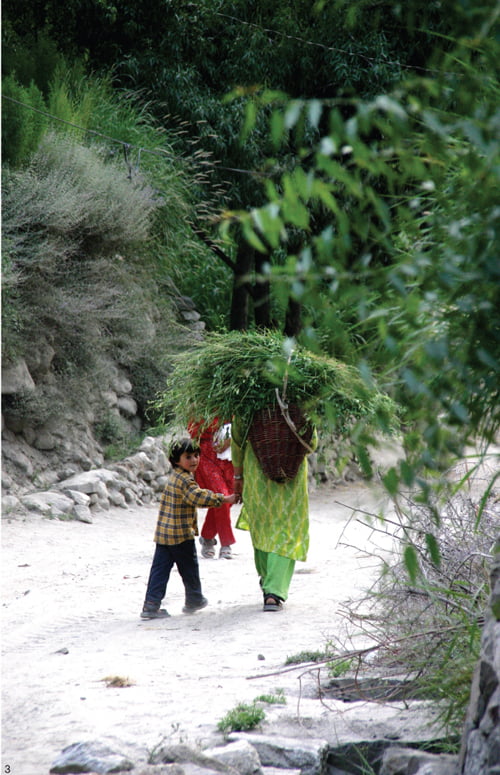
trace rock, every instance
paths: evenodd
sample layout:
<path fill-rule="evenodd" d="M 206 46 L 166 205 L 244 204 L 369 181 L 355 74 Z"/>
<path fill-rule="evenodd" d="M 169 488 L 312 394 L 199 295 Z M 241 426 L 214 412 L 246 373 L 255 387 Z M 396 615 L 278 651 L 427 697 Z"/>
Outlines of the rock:
<path fill-rule="evenodd" d="M 2 445 L 2 454 L 5 458 L 13 463 L 26 477 L 31 478 L 33 474 L 33 466 L 28 457 L 20 447 L 13 444 L 9 441 L 5 441 Z"/>
<path fill-rule="evenodd" d="M 146 765 L 137 770 L 134 771 L 134 775 L 185 775 L 183 767 L 178 764 L 164 764 L 160 765 Z"/>
<path fill-rule="evenodd" d="M 119 395 L 123 395 L 128 394 L 132 391 L 132 385 L 129 379 L 124 375 L 116 372 L 111 381 L 111 386 L 114 391 Z"/>
<path fill-rule="evenodd" d="M 259 756 L 255 748 L 246 740 L 238 740 L 228 745 L 204 750 L 203 753 L 209 757 L 225 763 L 238 771 L 242 775 L 262 775 L 262 768 Z"/>
<path fill-rule="evenodd" d="M 73 508 L 72 513 L 77 521 L 85 523 L 92 524 L 93 522 L 92 514 L 89 507 L 86 505 L 75 505 Z"/>
<path fill-rule="evenodd" d="M 48 342 L 44 340 L 37 345 L 31 352 L 27 353 L 25 357 L 27 366 L 31 375 L 38 378 L 45 376 L 50 370 L 53 359 L 55 355 L 55 351 Z"/>
<path fill-rule="evenodd" d="M 193 310 L 189 311 L 186 310 L 181 313 L 183 319 L 187 321 L 191 321 L 195 322 L 200 320 L 200 315 L 197 311 Z"/>
<path fill-rule="evenodd" d="M 118 398 L 116 393 L 112 390 L 107 390 L 109 391 L 104 391 L 101 395 L 106 405 L 110 408 L 116 407 L 118 402 Z"/>
<path fill-rule="evenodd" d="M 116 482 L 118 478 L 116 473 L 106 469 L 93 469 L 73 476 L 60 482 L 58 486 L 60 490 L 76 490 L 87 494 L 96 493 L 103 493 L 103 484 L 106 492 L 106 485 L 111 482 Z"/>
<path fill-rule="evenodd" d="M 151 763 L 175 763 L 182 764 L 184 772 L 188 775 L 195 775 L 196 769 L 210 770 L 231 775 L 238 775 L 237 770 L 222 761 L 209 757 L 203 752 L 199 750 L 183 744 L 166 745 L 159 748 L 150 758 Z"/>
<path fill-rule="evenodd" d="M 6 495 L 2 497 L 2 516 L 6 516 L 20 509 L 22 505 L 20 501 L 16 496 L 10 495 Z"/>
<path fill-rule="evenodd" d="M 73 502 L 77 505 L 84 506 L 88 506 L 90 502 L 90 497 L 86 494 L 76 490 L 69 489 L 64 491 L 67 496 L 71 498 Z"/>
<path fill-rule="evenodd" d="M 33 393 L 36 389 L 36 385 L 30 373 L 25 360 L 21 358 L 14 363 L 8 364 L 2 367 L 2 383 L 1 390 L 2 394 L 9 395 L 21 393 Z"/>
<path fill-rule="evenodd" d="M 38 489 L 42 490 L 52 490 L 58 484 L 59 478 L 56 472 L 49 470 L 38 473 L 37 474 Z"/>
<path fill-rule="evenodd" d="M 500 775 L 500 535 L 494 550 L 494 558 L 492 562 L 489 606 L 482 632 L 480 657 L 474 672 L 467 716 L 463 731 L 459 770 L 462 775 Z"/>
<path fill-rule="evenodd" d="M 278 735 L 263 735 L 251 733 L 232 733 L 227 737 L 231 741 L 247 740 L 257 751 L 262 765 L 288 769 L 300 769 L 303 775 L 320 775 L 324 772 L 329 746 L 327 741 L 322 739 L 300 739 L 285 737 Z"/>
<path fill-rule="evenodd" d="M 137 413 L 137 404 L 135 400 L 129 396 L 122 396 L 117 399 L 117 405 L 120 413 L 128 417 L 134 417 Z"/>
<path fill-rule="evenodd" d="M 329 763 L 341 768 L 344 764 L 343 759 L 354 747 L 366 745 L 383 750 L 395 740 L 404 740 L 406 745 L 416 745 L 429 741 L 443 741 L 448 738 L 442 724 L 438 722 L 439 706 L 435 701 L 410 700 L 403 703 L 368 703 L 364 701 L 358 701 L 346 703 L 339 700 L 328 700 L 327 704 L 319 700 L 302 696 L 300 703 L 301 712 L 300 717 L 287 705 L 270 705 L 266 710 L 266 720 L 263 725 L 264 734 L 276 734 L 285 738 L 307 739 L 308 734 L 329 744 Z M 333 760 L 338 751 L 338 760 Z"/>
<path fill-rule="evenodd" d="M 52 450 L 56 447 L 57 443 L 56 438 L 49 432 L 43 430 L 36 434 L 33 442 L 33 446 L 37 449 L 44 451 L 48 451 Z"/>
<path fill-rule="evenodd" d="M 111 505 L 118 507 L 126 508 L 127 505 L 125 497 L 121 493 L 116 490 L 108 490 L 108 498 Z"/>
<path fill-rule="evenodd" d="M 137 472 L 142 474 L 142 471 L 147 470 L 152 470 L 153 466 L 152 462 L 148 455 L 144 451 L 140 451 L 126 459 L 126 462 L 137 470 Z"/>
<path fill-rule="evenodd" d="M 388 700 L 392 701 L 408 699 L 412 698 L 412 682 L 404 679 L 394 678 L 386 678 L 382 676 L 370 677 L 355 677 L 337 678 L 333 679 L 322 689 L 323 697 L 340 699 L 346 702 L 361 700 Z"/>
<path fill-rule="evenodd" d="M 33 446 L 37 435 L 36 431 L 31 426 L 27 426 L 24 424 L 24 420 L 19 424 L 20 426 L 18 432 L 21 433 L 28 445 Z"/>
<path fill-rule="evenodd" d="M 126 488 L 124 491 L 124 496 L 127 503 L 127 504 L 131 504 L 136 502 L 136 498 L 135 494 L 131 488 Z"/>
<path fill-rule="evenodd" d="M 213 759 L 212 762 L 207 762 L 206 766 L 202 766 L 196 763 L 190 762 L 186 762 L 182 764 L 182 769 L 185 775 L 213 775 L 214 772 Z M 236 770 L 231 770 L 232 775 L 238 775 Z"/>
<path fill-rule="evenodd" d="M 156 441 L 154 437 L 148 436 L 143 439 L 139 448 L 140 450 L 145 452 L 148 454 L 155 454 L 156 448 Z"/>
<path fill-rule="evenodd" d="M 6 472 L 2 470 L 1 475 L 1 480 L 2 488 L 7 491 L 8 491 L 13 487 L 14 483 L 12 479 Z"/>
<path fill-rule="evenodd" d="M 457 775 L 458 771 L 458 756 L 443 754 L 437 755 L 409 748 L 390 747 L 384 752 L 380 775 Z"/>
<path fill-rule="evenodd" d="M 52 515 L 57 516 L 69 514 L 73 507 L 73 501 L 62 493 L 55 491 L 47 491 L 26 495 L 21 498 L 21 502 L 29 511 L 36 511 L 46 515 Z"/>
<path fill-rule="evenodd" d="M 162 491 L 165 487 L 168 480 L 168 476 L 164 475 L 157 478 L 156 483 L 156 487 L 157 491 Z"/>
<path fill-rule="evenodd" d="M 98 773 L 98 775 L 105 775 L 109 773 L 115 773 L 132 770 L 134 766 L 127 758 L 98 742 L 79 742 L 71 745 L 64 749 L 54 762 L 49 773 Z"/>
<path fill-rule="evenodd" d="M 273 767 L 267 766 L 269 767 L 263 767 L 262 770 L 264 775 L 300 775 L 301 772 L 300 769 L 286 769 Z M 339 774 L 329 771 L 329 775 L 337 775 Z"/>

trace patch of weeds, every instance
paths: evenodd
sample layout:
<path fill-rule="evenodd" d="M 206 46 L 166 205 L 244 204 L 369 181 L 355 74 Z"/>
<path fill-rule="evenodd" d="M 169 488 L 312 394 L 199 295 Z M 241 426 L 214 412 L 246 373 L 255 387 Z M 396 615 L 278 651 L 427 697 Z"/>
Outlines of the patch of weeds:
<path fill-rule="evenodd" d="M 50 520 L 69 521 L 73 521 L 76 519 L 72 513 L 54 512 L 50 511 L 42 515 L 44 519 Z"/>
<path fill-rule="evenodd" d="M 305 650 L 295 655 L 287 657 L 285 665 L 299 664 L 309 662 L 321 662 L 326 660 L 333 655 L 327 651 L 309 651 Z"/>
<path fill-rule="evenodd" d="M 118 442 L 105 446 L 103 450 L 104 457 L 106 461 L 114 462 L 122 460 L 134 453 L 140 445 L 143 440 L 141 436 L 135 435 L 131 435 L 127 438 L 125 438 Z"/>
<path fill-rule="evenodd" d="M 263 702 L 269 704 L 286 704 L 286 698 L 283 689 L 276 689 L 273 693 L 260 695 L 255 698 L 254 702 Z"/>
<path fill-rule="evenodd" d="M 240 703 L 232 710 L 227 713 L 218 723 L 217 727 L 221 732 L 225 733 L 233 731 L 249 731 L 259 725 L 265 718 L 265 714 L 262 708 L 257 707 L 254 701 L 252 704 Z"/>
<path fill-rule="evenodd" d="M 354 661 L 353 659 L 346 659 L 336 662 L 328 663 L 328 673 L 330 677 L 334 678 L 338 678 L 343 676 L 350 671 L 353 665 Z"/>

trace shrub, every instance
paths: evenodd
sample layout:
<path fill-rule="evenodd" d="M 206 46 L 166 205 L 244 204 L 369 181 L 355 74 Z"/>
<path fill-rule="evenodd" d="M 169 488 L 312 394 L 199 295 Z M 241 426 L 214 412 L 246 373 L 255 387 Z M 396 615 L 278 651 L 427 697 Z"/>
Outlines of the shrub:
<path fill-rule="evenodd" d="M 74 394 L 95 393 L 107 389 L 110 360 L 119 363 L 137 381 L 139 409 L 144 414 L 148 403 L 164 384 L 168 368 L 166 353 L 185 344 L 187 333 L 179 328 L 169 299 L 141 259 L 147 248 L 150 220 L 156 207 L 147 183 L 127 180 L 122 165 L 104 159 L 98 149 L 85 147 L 52 132 L 46 137 L 26 169 L 6 172 L 3 179 L 4 280 L 2 317 L 4 358 L 8 361 L 33 349 L 39 339 L 49 341 L 55 352 L 52 368 L 58 388 L 66 403 L 72 400 L 66 385 L 79 381 Z M 15 409 L 32 419 L 33 407 L 25 401 Z M 116 429 L 107 428 L 107 443 L 117 443 Z"/>
<path fill-rule="evenodd" d="M 250 704 L 240 703 L 234 709 L 230 711 L 219 721 L 217 726 L 220 731 L 224 733 L 235 731 L 247 731 L 254 728 L 265 719 L 265 712 L 254 703 Z"/>
<path fill-rule="evenodd" d="M 384 671 L 408 674 L 412 695 L 439 700 L 440 718 L 450 734 L 458 733 L 462 726 L 470 693 L 472 674 L 479 654 L 482 618 L 489 594 L 488 573 L 492 549 L 498 529 L 499 509 L 492 496 L 483 511 L 478 525 L 479 499 L 469 481 L 467 489 L 463 488 L 431 504 L 423 504 L 401 496 L 396 513 L 399 518 L 396 526 L 390 524 L 390 533 L 397 535 L 394 550 L 384 562 L 380 578 L 364 602 L 348 606 L 348 618 L 359 626 L 363 639 L 367 636 L 378 645 L 374 651 L 375 659 L 368 665 Z M 418 556 L 419 568 L 413 580 L 409 579 L 403 557 L 403 549 L 411 542 Z M 358 675 L 368 666 L 361 652 L 356 669 Z M 492 476 L 485 468 L 485 477 Z"/>
<path fill-rule="evenodd" d="M 47 119 L 39 111 L 45 111 L 45 105 L 42 94 L 36 85 L 32 82 L 27 86 L 20 85 L 14 76 L 10 75 L 2 80 L 2 94 L 4 98 L 2 105 L 2 163 L 17 167 L 26 162 L 31 154 L 36 150 L 41 137 L 47 126 Z"/>

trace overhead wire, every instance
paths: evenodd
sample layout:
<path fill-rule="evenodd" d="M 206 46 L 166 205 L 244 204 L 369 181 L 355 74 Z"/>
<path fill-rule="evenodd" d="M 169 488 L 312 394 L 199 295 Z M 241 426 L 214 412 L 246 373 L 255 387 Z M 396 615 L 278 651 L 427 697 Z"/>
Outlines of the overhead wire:
<path fill-rule="evenodd" d="M 292 35 L 273 28 L 263 26 L 220 11 L 213 11 L 215 16 L 227 19 L 242 25 L 255 28 L 265 33 L 295 41 L 302 44 L 323 49 L 327 51 L 334 51 L 352 57 L 359 57 L 371 63 L 380 63 L 380 59 L 375 58 L 361 52 L 354 52 L 344 48 L 325 44 L 296 35 Z M 122 145 L 127 164 L 129 164 L 127 156 L 129 149 L 138 149 L 140 158 L 141 152 L 159 155 L 164 155 L 166 151 L 143 148 L 107 135 L 96 130 L 85 128 L 24 103 L 11 97 L 2 94 L 2 99 L 7 99 L 21 106 L 43 115 L 53 120 L 58 121 L 88 134 L 101 137 L 115 143 Z M 445 72 L 422 67 L 415 65 L 405 65 L 399 61 L 388 59 L 383 59 L 383 64 L 393 64 L 403 69 L 414 70 L 434 74 L 446 74 Z M 246 169 L 228 167 L 218 164 L 219 169 L 237 173 L 267 177 L 262 173 Z M 331 100 L 322 100 L 326 103 L 331 103 Z M 188 124 L 185 120 L 182 124 Z"/>
<path fill-rule="evenodd" d="M 99 131 L 79 126 L 72 122 L 65 120 L 8 96 L 2 94 L 2 97 L 25 108 L 41 114 L 55 121 L 65 124 L 88 134 L 102 138 L 122 146 L 126 163 L 129 169 L 129 177 L 132 177 L 132 168 L 128 156 L 129 149 L 137 149 L 139 161 L 142 152 L 160 156 L 164 156 L 168 151 L 144 148 L 105 134 Z M 265 33 L 278 36 L 307 45 L 317 47 L 327 51 L 334 51 L 349 56 L 362 58 L 371 63 L 379 63 L 380 59 L 375 58 L 361 52 L 354 52 L 344 48 L 329 45 L 260 25 L 220 11 L 213 11 L 214 15 L 260 30 Z M 210 163 L 220 169 L 234 173 L 266 178 L 266 174 L 258 171 L 224 166 L 220 164 L 217 159 Z M 415 65 L 406 65 L 397 60 L 383 59 L 384 64 L 394 64 L 402 69 L 415 70 L 435 74 L 447 74 L 442 71 L 433 70 Z M 180 159 L 185 157 L 176 156 L 170 152 L 174 158 Z M 330 105 L 331 100 L 321 100 Z M 185 120 L 182 124 L 188 124 Z"/>
<path fill-rule="evenodd" d="M 252 27 L 266 33 L 298 42 L 308 46 L 320 48 L 324 50 L 340 53 L 353 57 L 359 57 L 365 59 L 367 62 L 379 64 L 381 60 L 358 51 L 354 52 L 348 49 L 325 44 L 287 33 L 244 20 L 226 13 L 214 11 L 214 15 L 234 21 L 247 26 Z M 383 59 L 383 63 L 396 65 L 402 69 L 406 69 L 414 71 L 418 71 L 435 75 L 442 74 L 457 75 L 454 73 L 447 73 L 443 71 L 431 69 L 415 65 L 408 65 L 392 59 Z"/>
<path fill-rule="evenodd" d="M 59 117 L 9 96 L 2 93 L 2 98 L 41 115 L 87 134 L 104 139 L 121 146 L 124 154 L 125 161 L 129 170 L 129 178 L 132 172 L 132 168 L 129 157 L 130 150 L 138 150 L 138 162 L 139 164 L 141 154 L 146 153 L 163 157 L 168 154 L 171 157 L 178 160 L 185 160 L 186 157 L 176 155 L 170 151 L 159 149 L 152 149 L 137 145 L 111 136 L 97 130 L 81 126 L 75 123 Z M 215 160 L 209 165 L 228 171 L 255 176 L 266 177 L 265 173 L 239 168 L 225 167 Z"/>

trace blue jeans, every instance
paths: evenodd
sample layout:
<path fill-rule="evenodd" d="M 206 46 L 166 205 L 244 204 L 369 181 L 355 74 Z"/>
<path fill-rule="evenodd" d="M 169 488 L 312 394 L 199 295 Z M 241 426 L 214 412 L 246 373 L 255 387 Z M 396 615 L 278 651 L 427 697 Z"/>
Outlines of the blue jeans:
<path fill-rule="evenodd" d="M 189 539 L 179 544 L 171 545 L 156 544 L 156 546 L 149 577 L 145 601 L 159 606 L 166 593 L 166 589 L 172 567 L 176 565 L 183 582 L 185 590 L 185 604 L 189 606 L 201 603 L 203 599 L 200 580 L 198 559 L 194 539 Z"/>

